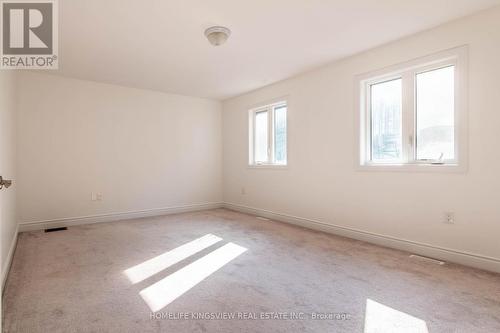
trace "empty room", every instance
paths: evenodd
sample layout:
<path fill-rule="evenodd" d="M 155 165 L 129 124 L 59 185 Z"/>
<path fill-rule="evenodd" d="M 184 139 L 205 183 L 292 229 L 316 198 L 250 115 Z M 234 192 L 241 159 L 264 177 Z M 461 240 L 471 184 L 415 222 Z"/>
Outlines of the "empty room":
<path fill-rule="evenodd" d="M 0 182 L 1 332 L 134 332 L 338 332 L 383 333 L 500 332 L 500 148 L 500 0 L 79 0 L 0 0 Z"/>

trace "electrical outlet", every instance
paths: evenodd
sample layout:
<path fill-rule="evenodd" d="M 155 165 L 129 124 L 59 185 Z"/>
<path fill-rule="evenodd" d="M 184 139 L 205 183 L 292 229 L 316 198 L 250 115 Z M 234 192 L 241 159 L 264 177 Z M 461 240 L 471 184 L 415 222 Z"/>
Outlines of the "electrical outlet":
<path fill-rule="evenodd" d="M 103 197 L 102 193 L 94 192 L 92 193 L 91 194 L 91 201 L 102 201 Z"/>
<path fill-rule="evenodd" d="M 455 214 L 452 212 L 445 212 L 445 216 L 444 223 L 449 224 L 455 224 Z"/>

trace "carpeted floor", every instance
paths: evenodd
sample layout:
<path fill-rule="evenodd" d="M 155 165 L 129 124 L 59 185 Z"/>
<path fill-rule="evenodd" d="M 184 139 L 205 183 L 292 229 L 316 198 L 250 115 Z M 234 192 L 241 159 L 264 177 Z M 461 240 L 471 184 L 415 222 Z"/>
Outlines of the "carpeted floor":
<path fill-rule="evenodd" d="M 4 296 L 4 332 L 384 332 L 500 332 L 500 275 L 451 264 L 441 266 L 409 259 L 407 253 L 225 210 L 218 210 L 72 227 L 65 231 L 51 233 L 33 232 L 21 233 Z"/>

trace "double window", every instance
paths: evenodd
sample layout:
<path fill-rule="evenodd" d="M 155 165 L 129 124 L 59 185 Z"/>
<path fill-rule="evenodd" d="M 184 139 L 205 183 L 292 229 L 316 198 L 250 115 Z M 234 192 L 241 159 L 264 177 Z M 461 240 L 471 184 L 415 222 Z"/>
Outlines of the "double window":
<path fill-rule="evenodd" d="M 458 166 L 463 164 L 465 146 L 464 129 L 465 92 L 466 48 L 461 47 L 372 74 L 359 78 L 360 140 L 360 165 L 365 166 L 399 166 L 403 165 L 426 166 Z"/>
<path fill-rule="evenodd" d="M 249 142 L 249 164 L 257 166 L 275 165 L 280 166 L 287 165 L 287 105 L 285 101 L 282 101 L 254 109 L 249 111 L 249 131 L 250 135 Z"/>

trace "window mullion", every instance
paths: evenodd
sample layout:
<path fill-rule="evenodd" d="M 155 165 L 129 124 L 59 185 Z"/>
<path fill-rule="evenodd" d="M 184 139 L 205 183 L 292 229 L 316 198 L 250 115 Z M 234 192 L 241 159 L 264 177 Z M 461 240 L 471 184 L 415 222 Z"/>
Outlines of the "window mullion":
<path fill-rule="evenodd" d="M 274 114 L 274 109 L 271 105 L 268 110 L 268 163 L 274 163 L 274 139 L 273 134 Z"/>
<path fill-rule="evenodd" d="M 364 87 L 366 95 L 366 99 L 364 100 L 365 106 L 364 121 L 365 119 L 365 147 L 364 151 L 365 157 L 365 161 L 372 162 L 372 132 L 371 119 L 372 115 L 371 104 L 371 84 L 364 84 Z"/>
<path fill-rule="evenodd" d="M 252 130 L 251 128 L 252 134 L 252 150 L 251 154 L 252 154 L 251 160 L 252 164 L 255 164 L 256 162 L 256 156 L 255 158 L 256 150 L 256 137 L 257 139 L 256 130 L 256 113 L 254 110 L 252 113 Z"/>
<path fill-rule="evenodd" d="M 402 78 L 402 127 L 403 163 L 415 163 L 415 135 L 414 131 L 415 125 L 415 88 L 414 71 L 410 71 L 403 73 Z"/>
<path fill-rule="evenodd" d="M 464 159 L 460 156 L 462 151 L 459 147 L 465 144 L 461 142 L 462 137 L 460 134 L 460 130 L 462 126 L 460 122 L 465 120 L 461 114 L 460 114 L 459 110 L 465 107 L 465 106 L 461 104 L 463 100 L 462 93 L 466 90 L 462 87 L 466 81 L 462 72 L 465 65 L 462 66 L 456 59 L 453 63 L 455 67 L 454 82 L 454 141 L 454 158 L 452 162 L 455 163 Z"/>

